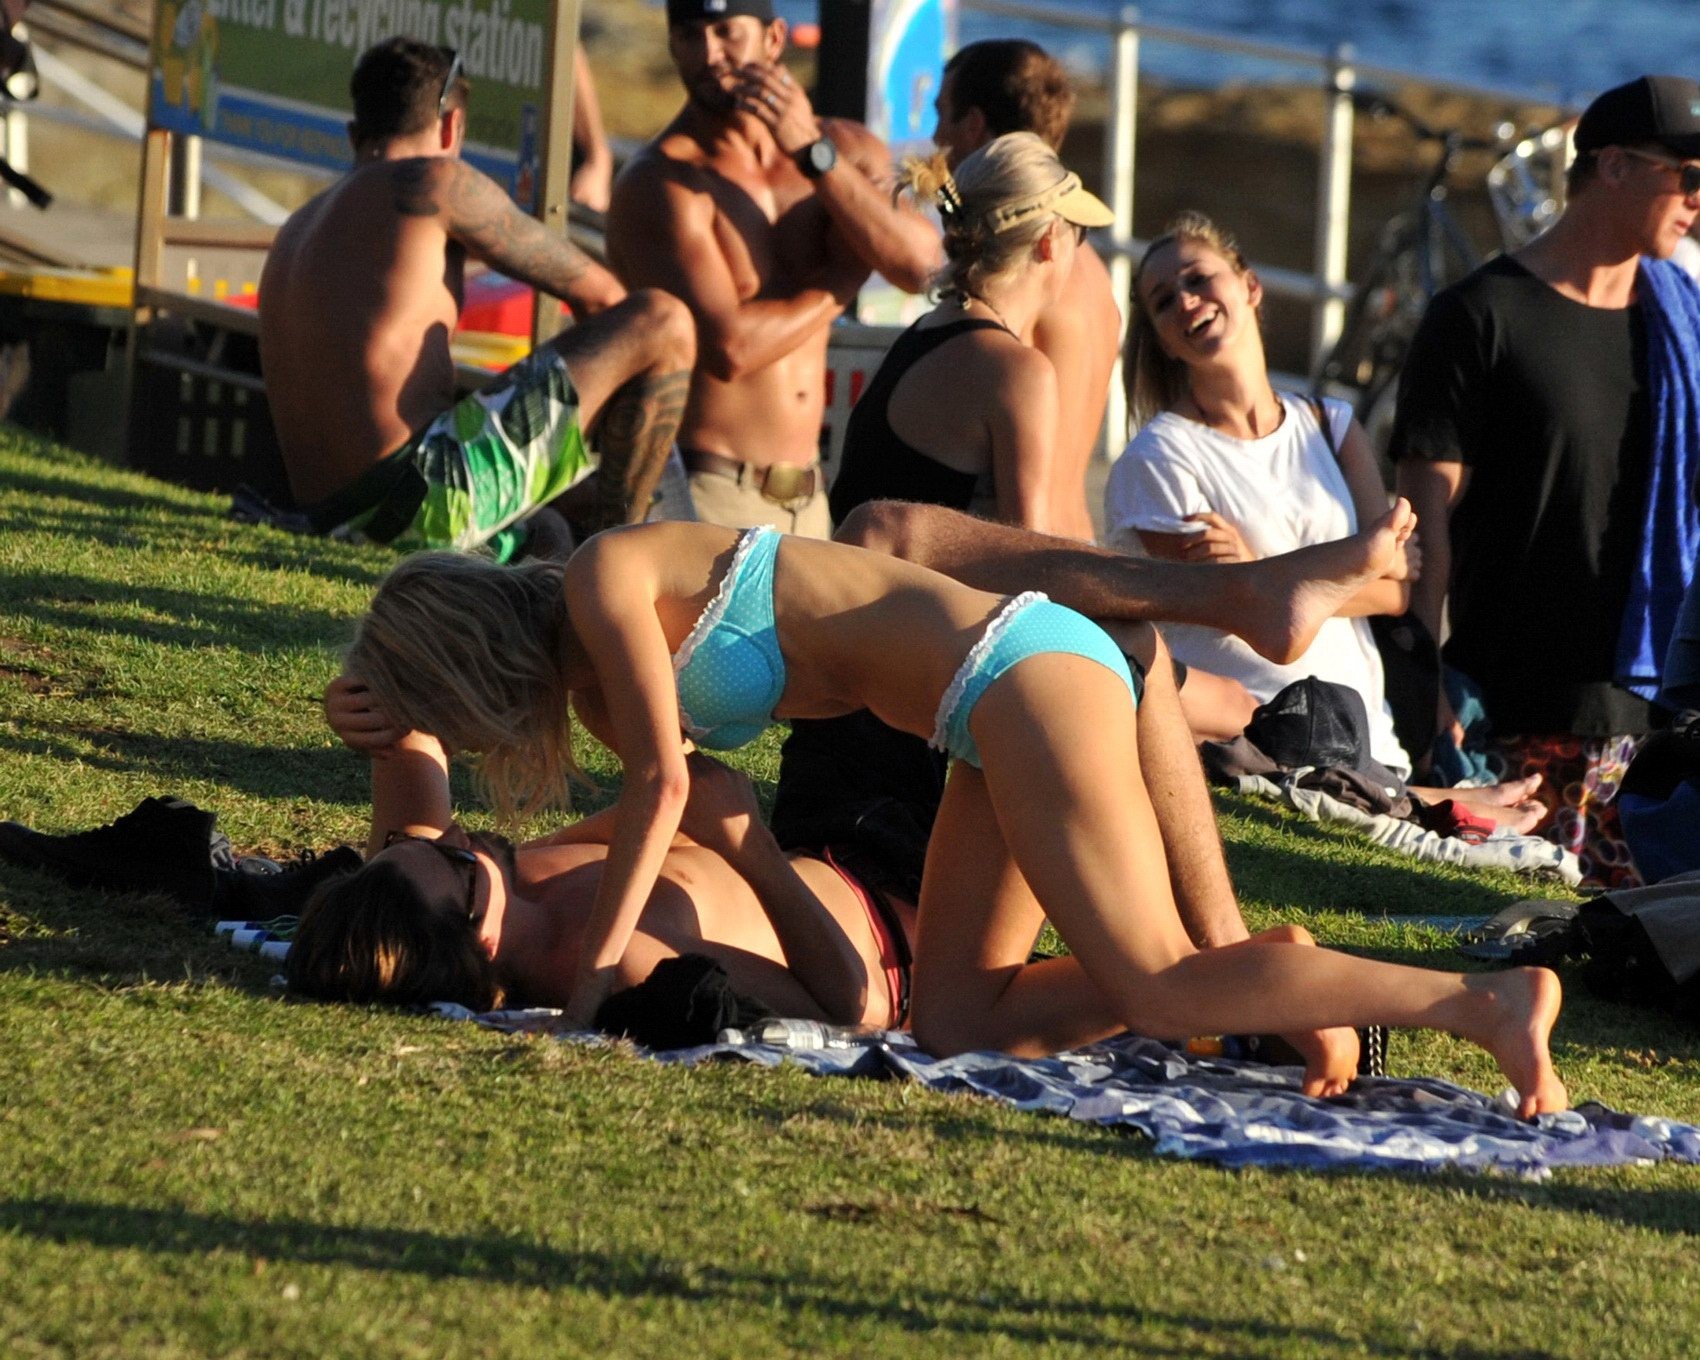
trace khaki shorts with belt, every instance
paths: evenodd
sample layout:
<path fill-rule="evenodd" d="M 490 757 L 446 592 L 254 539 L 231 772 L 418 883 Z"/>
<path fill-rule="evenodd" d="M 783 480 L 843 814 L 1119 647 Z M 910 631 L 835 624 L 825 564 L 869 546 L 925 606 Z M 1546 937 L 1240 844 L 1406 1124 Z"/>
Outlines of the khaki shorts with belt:
<path fill-rule="evenodd" d="M 700 520 L 734 528 L 769 526 L 801 536 L 824 539 L 831 537 L 832 528 L 824 478 L 818 462 L 805 469 L 786 464 L 761 467 L 722 455 L 681 448 L 682 459 L 690 475 L 691 497 Z"/>

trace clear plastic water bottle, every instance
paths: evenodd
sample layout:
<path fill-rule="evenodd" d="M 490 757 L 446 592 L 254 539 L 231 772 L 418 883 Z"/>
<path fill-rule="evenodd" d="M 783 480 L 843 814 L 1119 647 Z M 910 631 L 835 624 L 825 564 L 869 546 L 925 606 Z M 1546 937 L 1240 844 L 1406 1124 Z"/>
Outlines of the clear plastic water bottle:
<path fill-rule="evenodd" d="M 750 1040 L 760 1044 L 800 1050 L 840 1049 L 865 1047 L 882 1039 L 885 1032 L 874 1026 L 844 1026 L 803 1019 L 773 1018 L 746 1032 Z"/>

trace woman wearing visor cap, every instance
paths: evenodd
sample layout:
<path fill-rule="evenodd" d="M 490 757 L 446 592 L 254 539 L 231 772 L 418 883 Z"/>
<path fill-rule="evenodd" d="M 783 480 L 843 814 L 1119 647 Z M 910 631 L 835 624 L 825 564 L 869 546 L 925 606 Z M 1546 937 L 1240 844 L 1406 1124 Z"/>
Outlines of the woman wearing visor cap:
<path fill-rule="evenodd" d="M 947 263 L 932 283 L 939 304 L 895 342 L 850 416 L 843 465 L 832 490 L 831 509 L 837 523 L 867 499 L 901 499 L 975 510 L 1041 532 L 1055 529 L 1059 499 L 1080 496 L 1080 487 L 1058 487 L 1053 445 L 1057 421 L 1057 381 L 1049 360 L 1031 345 L 1038 314 L 1059 296 L 1088 228 L 1108 226 L 1114 217 L 1038 136 L 1024 131 L 999 137 L 963 161 L 953 176 L 942 152 L 928 160 L 910 159 L 904 165 L 903 182 L 917 200 L 933 203 L 940 213 Z"/>

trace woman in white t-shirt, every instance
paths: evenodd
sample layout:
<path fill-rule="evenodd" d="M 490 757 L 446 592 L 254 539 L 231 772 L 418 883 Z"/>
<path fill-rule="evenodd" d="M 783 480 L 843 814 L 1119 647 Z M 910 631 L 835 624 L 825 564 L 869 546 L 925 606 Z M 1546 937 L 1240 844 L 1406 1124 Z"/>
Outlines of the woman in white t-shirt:
<path fill-rule="evenodd" d="M 1106 530 L 1110 543 L 1155 557 L 1201 563 L 1247 561 L 1342 538 L 1385 511 L 1389 498 L 1364 433 L 1344 402 L 1277 393 L 1270 383 L 1259 324 L 1262 289 L 1230 235 L 1199 213 L 1179 216 L 1146 252 L 1136 274 L 1130 362 L 1133 414 L 1141 430 L 1111 471 L 1106 493 Z M 1192 709 L 1205 736 L 1242 727 L 1249 715 L 1240 692 L 1259 704 L 1296 679 L 1312 674 L 1359 691 L 1369 714 L 1372 757 L 1404 774 L 1414 763 L 1395 735 L 1381 661 L 1366 616 L 1404 613 L 1420 560 L 1413 543 L 1387 576 L 1368 584 L 1322 627 L 1310 649 L 1290 665 L 1273 664 L 1230 635 L 1194 625 L 1164 628 L 1172 653 L 1193 671 L 1235 683 L 1188 680 Z M 1531 790 L 1520 785 L 1472 795 L 1469 801 L 1521 805 Z"/>

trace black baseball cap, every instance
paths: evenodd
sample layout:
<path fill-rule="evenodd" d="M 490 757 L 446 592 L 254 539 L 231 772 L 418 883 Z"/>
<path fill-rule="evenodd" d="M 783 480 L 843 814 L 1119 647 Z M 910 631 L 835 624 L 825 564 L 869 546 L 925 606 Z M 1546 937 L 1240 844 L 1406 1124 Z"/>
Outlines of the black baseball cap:
<path fill-rule="evenodd" d="M 1609 146 L 1622 146 L 1653 142 L 1685 158 L 1700 158 L 1700 83 L 1679 76 L 1645 76 L 1602 93 L 1584 110 L 1574 135 L 1577 151 L 1590 151 Z"/>
<path fill-rule="evenodd" d="M 669 27 L 702 22 L 710 22 L 731 17 L 745 16 L 757 18 L 765 25 L 773 21 L 774 13 L 771 0 L 667 0 L 666 7 L 667 20 Z"/>

